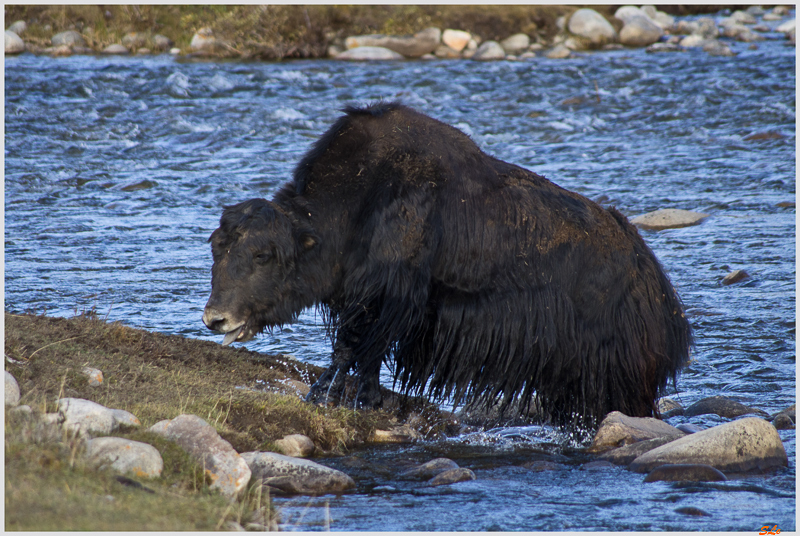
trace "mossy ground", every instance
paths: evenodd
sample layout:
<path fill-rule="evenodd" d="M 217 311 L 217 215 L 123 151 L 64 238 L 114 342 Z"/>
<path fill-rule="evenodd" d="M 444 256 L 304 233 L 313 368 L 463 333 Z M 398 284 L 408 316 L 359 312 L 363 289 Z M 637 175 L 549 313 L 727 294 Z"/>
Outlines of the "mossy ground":
<path fill-rule="evenodd" d="M 294 432 L 306 435 L 331 456 L 363 444 L 375 429 L 385 429 L 404 420 L 413 413 L 427 416 L 428 430 L 443 420 L 436 409 L 418 400 L 400 401 L 389 411 L 368 411 L 310 405 L 300 398 L 290 381 L 312 383 L 323 370 L 282 356 L 267 356 L 241 348 L 223 347 L 216 343 L 154 333 L 104 321 L 91 313 L 68 319 L 5 313 L 5 345 L 6 369 L 17 379 L 22 395 L 20 403 L 31 406 L 36 414 L 55 412 L 58 397 L 86 398 L 110 408 L 124 409 L 139 417 L 142 427 L 122 430 L 113 435 L 150 443 L 161 452 L 165 466 L 161 477 L 141 483 L 154 493 L 121 484 L 116 475 L 96 471 L 84 465 L 80 442 L 33 420 L 5 414 L 5 504 L 6 530 L 211 530 L 224 527 L 228 521 L 246 522 L 255 517 L 265 518 L 266 500 L 256 486 L 243 499 L 233 504 L 209 489 L 201 467 L 176 445 L 146 430 L 156 422 L 189 412 L 203 418 L 239 451 L 271 450 L 274 441 Z M 85 365 L 102 370 L 105 378 L 101 386 L 91 387 L 82 370 Z"/>

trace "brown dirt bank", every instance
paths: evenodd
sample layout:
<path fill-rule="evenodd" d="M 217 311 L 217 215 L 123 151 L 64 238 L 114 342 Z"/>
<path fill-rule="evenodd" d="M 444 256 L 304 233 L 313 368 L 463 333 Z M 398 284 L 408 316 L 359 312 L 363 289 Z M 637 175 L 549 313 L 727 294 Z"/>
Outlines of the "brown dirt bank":
<path fill-rule="evenodd" d="M 412 34 L 430 26 L 465 30 L 484 39 L 501 40 L 520 31 L 541 42 L 549 42 L 557 32 L 556 21 L 560 16 L 570 14 L 582 6 L 536 5 L 510 5 L 498 6 L 476 5 L 317 5 L 223 6 L 171 5 L 5 5 L 6 24 L 22 19 L 29 25 L 22 39 L 35 47 L 48 47 L 53 34 L 67 30 L 79 31 L 93 50 L 99 51 L 109 44 L 120 43 L 125 35 L 131 32 L 141 33 L 147 40 L 147 46 L 152 47 L 152 36 L 160 34 L 170 38 L 184 52 L 188 51 L 192 35 L 201 28 L 210 26 L 216 37 L 229 45 L 218 56 L 272 60 L 286 58 L 321 58 L 327 56 L 327 47 L 351 35 L 378 33 L 393 35 Z M 657 8 L 675 15 L 716 12 L 728 6 L 668 5 Z M 592 8 L 611 18 L 619 5 L 594 6 Z"/>
<path fill-rule="evenodd" d="M 272 443 L 288 434 L 299 433 L 310 437 L 322 450 L 340 452 L 365 442 L 376 429 L 389 429 L 413 416 L 423 434 L 444 429 L 444 417 L 435 407 L 418 400 L 393 397 L 388 390 L 383 395 L 394 402 L 389 410 L 357 412 L 339 407 L 324 408 L 308 404 L 300 398 L 291 382 L 313 383 L 323 369 L 282 356 L 268 356 L 240 348 L 223 347 L 217 343 L 149 332 L 103 321 L 90 314 L 67 319 L 32 315 L 5 314 L 5 344 L 6 368 L 18 381 L 22 395 L 21 403 L 52 413 L 57 397 L 73 397 L 91 400 L 110 408 L 124 409 L 137 416 L 145 429 L 163 419 L 171 419 L 184 412 L 198 415 L 217 428 L 218 432 L 240 452 L 256 450 L 273 450 Z M 86 365 L 101 370 L 105 379 L 99 387 L 91 387 L 82 370 Z"/>

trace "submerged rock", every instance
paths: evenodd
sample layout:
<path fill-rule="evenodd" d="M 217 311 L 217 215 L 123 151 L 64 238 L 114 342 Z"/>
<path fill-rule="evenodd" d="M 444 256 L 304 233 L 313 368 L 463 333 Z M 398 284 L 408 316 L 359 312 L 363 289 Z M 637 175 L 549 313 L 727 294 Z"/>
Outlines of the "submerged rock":
<path fill-rule="evenodd" d="M 630 417 L 618 411 L 614 411 L 608 414 L 601 423 L 589 449 L 590 452 L 599 452 L 646 440 L 663 437 L 670 438 L 679 438 L 685 434 L 676 428 L 658 419 L 647 417 Z"/>
<path fill-rule="evenodd" d="M 709 465 L 721 471 L 740 473 L 759 471 L 768 471 L 776 468 L 788 466 L 788 458 L 776 428 L 764 419 L 749 417 L 716 426 L 675 440 L 641 455 L 632 462 L 629 468 L 637 472 L 648 472 L 658 466 L 666 464 L 700 464 Z"/>
<path fill-rule="evenodd" d="M 646 483 L 658 481 L 706 481 L 710 482 L 727 480 L 726 476 L 720 471 L 712 466 L 700 464 L 668 464 L 657 467 L 648 473 L 644 480 Z"/>
<path fill-rule="evenodd" d="M 729 398 L 721 396 L 711 396 L 703 399 L 687 407 L 684 414 L 689 417 L 710 414 L 715 414 L 721 417 L 731 419 L 750 414 L 759 414 L 767 418 L 768 414 L 762 410 L 751 408 Z"/>
<path fill-rule="evenodd" d="M 734 284 L 749 278 L 749 274 L 745 271 L 740 269 L 738 269 L 731 272 L 724 277 L 722 281 L 722 285 L 729 285 Z"/>
<path fill-rule="evenodd" d="M 421 479 L 430 479 L 446 471 L 459 468 L 458 464 L 449 458 L 436 458 L 417 467 L 404 472 L 400 475 L 402 478 Z"/>
<path fill-rule="evenodd" d="M 641 441 L 620 447 L 603 453 L 598 457 L 602 460 L 610 462 L 616 465 L 628 465 L 641 455 L 674 440 L 676 438 L 669 436 L 667 437 L 660 437 Z"/>
<path fill-rule="evenodd" d="M 660 415 L 662 419 L 667 419 L 671 417 L 684 414 L 684 409 L 681 404 L 671 399 L 666 397 L 658 400 L 657 407 Z"/>
<path fill-rule="evenodd" d="M 241 455 L 252 472 L 253 478 L 261 480 L 263 484 L 287 494 L 315 495 L 329 493 L 338 493 L 355 487 L 355 483 L 349 476 L 342 472 L 305 459 L 294 458 L 275 453 L 263 452 L 248 452 Z"/>
<path fill-rule="evenodd" d="M 443 485 L 447 485 L 476 479 L 476 475 L 470 469 L 462 468 L 455 469 L 452 469 L 442 472 L 428 482 L 431 487 L 435 487 Z"/>

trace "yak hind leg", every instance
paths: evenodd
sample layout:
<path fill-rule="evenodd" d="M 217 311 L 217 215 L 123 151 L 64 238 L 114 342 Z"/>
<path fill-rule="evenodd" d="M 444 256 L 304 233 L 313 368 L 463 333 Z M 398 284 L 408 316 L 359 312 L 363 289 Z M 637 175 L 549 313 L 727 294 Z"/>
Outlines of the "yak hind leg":
<path fill-rule="evenodd" d="M 353 352 L 349 347 L 337 345 L 332 355 L 332 364 L 318 379 L 311 387 L 305 400 L 318 405 L 337 405 L 339 402 L 344 391 L 345 382 L 347 374 L 353 366 L 354 362 Z"/>
<path fill-rule="evenodd" d="M 379 376 L 381 361 L 377 360 L 377 366 L 372 365 L 359 371 L 358 380 L 358 386 L 355 403 L 355 408 L 368 409 L 372 409 L 379 408 L 382 404 L 382 396 L 380 388 Z"/>

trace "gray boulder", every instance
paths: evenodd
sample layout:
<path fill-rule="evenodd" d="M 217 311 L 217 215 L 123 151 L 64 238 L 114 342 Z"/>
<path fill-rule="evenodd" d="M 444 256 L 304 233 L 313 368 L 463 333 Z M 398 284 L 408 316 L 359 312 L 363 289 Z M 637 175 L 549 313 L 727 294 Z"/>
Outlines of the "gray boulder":
<path fill-rule="evenodd" d="M 572 51 L 563 44 L 560 44 L 555 46 L 546 53 L 545 56 L 550 59 L 563 59 L 568 58 L 572 55 Z"/>
<path fill-rule="evenodd" d="M 462 468 L 455 469 L 451 469 L 438 474 L 437 476 L 430 480 L 429 485 L 433 487 L 452 484 L 476 479 L 476 475 L 470 469 Z"/>
<path fill-rule="evenodd" d="M 167 37 L 159 34 L 153 36 L 153 42 L 156 50 L 162 51 L 166 51 L 170 49 L 173 45 L 173 41 Z"/>
<path fill-rule="evenodd" d="M 649 417 L 630 417 L 618 411 L 614 411 L 608 414 L 603 420 L 598 428 L 589 451 L 594 452 L 599 452 L 642 441 L 658 438 L 678 438 L 684 436 L 683 432 L 661 420 Z"/>
<path fill-rule="evenodd" d="M 124 46 L 120 44 L 111 44 L 106 47 L 102 50 L 102 54 L 109 55 L 125 55 L 129 54 L 129 50 Z"/>
<path fill-rule="evenodd" d="M 640 228 L 650 230 L 659 230 L 685 227 L 697 224 L 709 216 L 708 214 L 700 213 L 679 209 L 659 209 L 659 210 L 635 217 L 629 221 Z"/>
<path fill-rule="evenodd" d="M 617 40 L 617 34 L 612 25 L 601 15 L 597 11 L 587 8 L 582 8 L 574 12 L 570 18 L 567 26 L 569 31 L 574 34 L 588 39 L 595 45 L 601 45 Z"/>
<path fill-rule="evenodd" d="M 51 38 L 51 43 L 54 47 L 58 47 L 64 45 L 71 47 L 77 46 L 82 47 L 86 47 L 86 42 L 79 32 L 71 30 L 56 34 Z"/>
<path fill-rule="evenodd" d="M 747 279 L 751 276 L 744 270 L 738 269 L 727 274 L 722 280 L 722 285 L 729 285 L 737 283 Z"/>
<path fill-rule="evenodd" d="M 202 54 L 207 53 L 212 53 L 219 47 L 219 43 L 213 34 L 213 29 L 205 27 L 198 30 L 193 36 L 190 42 L 190 47 L 193 52 Z"/>
<path fill-rule="evenodd" d="M 252 472 L 253 478 L 260 480 L 263 484 L 285 494 L 294 494 L 313 495 L 329 493 L 339 493 L 355 487 L 355 482 L 347 475 L 339 471 L 308 460 L 295 458 L 268 452 L 248 452 L 241 455 Z"/>
<path fill-rule="evenodd" d="M 7 371 L 5 371 L 4 393 L 5 403 L 5 407 L 14 407 L 18 405 L 21 397 L 18 384 L 15 378 Z"/>
<path fill-rule="evenodd" d="M 340 60 L 369 61 L 378 60 L 376 61 L 397 60 L 401 60 L 405 59 L 403 55 L 387 48 L 374 46 L 360 46 L 345 51 L 335 56 L 335 59 Z"/>
<path fill-rule="evenodd" d="M 59 413 L 63 415 L 63 425 L 66 429 L 75 433 L 92 433 L 109 434 L 116 428 L 116 420 L 111 410 L 106 407 L 89 400 L 73 398 L 62 398 L 57 401 Z"/>
<path fill-rule="evenodd" d="M 729 57 L 737 55 L 730 49 L 729 46 L 716 40 L 710 40 L 703 45 L 703 50 L 709 54 L 713 56 Z"/>
<path fill-rule="evenodd" d="M 658 400 L 657 407 L 660 415 L 663 420 L 677 415 L 684 415 L 684 409 L 681 404 L 670 398 L 665 397 Z"/>
<path fill-rule="evenodd" d="M 715 414 L 724 418 L 732 419 L 749 414 L 759 414 L 767 418 L 767 413 L 761 410 L 751 408 L 729 398 L 721 396 L 714 396 L 705 398 L 691 405 L 686 409 L 684 414 L 689 417 L 708 414 Z"/>
<path fill-rule="evenodd" d="M 482 43 L 475 52 L 471 59 L 476 60 L 501 60 L 505 58 L 506 54 L 505 50 L 498 42 L 490 40 Z"/>
<path fill-rule="evenodd" d="M 146 46 L 147 40 L 146 36 L 144 34 L 137 32 L 130 32 L 123 37 L 121 42 L 128 50 L 136 50 Z"/>
<path fill-rule="evenodd" d="M 23 53 L 26 49 L 25 44 L 18 34 L 10 30 L 6 30 L 4 39 L 5 45 L 5 54 L 9 55 Z"/>
<path fill-rule="evenodd" d="M 438 28 L 428 28 L 410 36 L 390 36 L 378 34 L 355 36 L 348 37 L 345 41 L 345 48 L 350 49 L 364 47 L 379 47 L 391 50 L 405 57 L 416 58 L 434 52 L 441 42 L 441 30 Z"/>
<path fill-rule="evenodd" d="M 748 417 L 713 427 L 678 439 L 649 451 L 635 459 L 628 468 L 634 471 L 643 473 L 665 464 L 700 464 L 709 465 L 723 472 L 744 473 L 754 471 L 767 471 L 780 467 L 788 467 L 788 458 L 777 430 L 768 421 L 755 417 Z"/>
<path fill-rule="evenodd" d="M 212 482 L 210 488 L 219 490 L 223 495 L 234 499 L 247 485 L 251 476 L 251 471 L 245 461 L 233 448 L 228 441 L 221 438 L 213 427 L 197 416 L 184 414 L 167 421 L 161 421 L 152 426 L 149 430 L 175 442 L 197 460 L 201 462 Z"/>
<path fill-rule="evenodd" d="M 644 14 L 640 14 L 628 18 L 625 23 L 619 34 L 619 40 L 623 45 L 635 47 L 644 47 L 652 44 L 658 41 L 664 33 L 663 29 Z"/>
<path fill-rule="evenodd" d="M 137 477 L 151 478 L 160 476 L 163 468 L 163 461 L 159 451 L 149 444 L 116 437 L 102 437 L 93 439 L 87 442 L 86 458 L 91 465 L 100 469 L 109 468 L 120 473 L 131 473 Z"/>
<path fill-rule="evenodd" d="M 645 483 L 660 481 L 705 481 L 710 482 L 727 480 L 726 476 L 717 469 L 708 465 L 698 464 L 668 464 L 657 467 L 648 473 L 644 480 Z"/>

